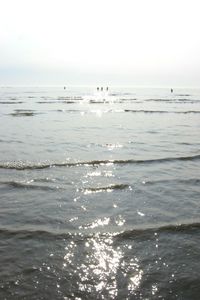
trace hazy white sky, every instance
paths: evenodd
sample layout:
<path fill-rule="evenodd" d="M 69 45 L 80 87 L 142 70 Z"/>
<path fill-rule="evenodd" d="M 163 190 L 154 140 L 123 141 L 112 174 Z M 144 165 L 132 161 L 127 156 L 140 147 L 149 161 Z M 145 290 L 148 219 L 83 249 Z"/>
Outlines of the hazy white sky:
<path fill-rule="evenodd" d="M 107 84 L 155 86 L 200 86 L 200 0 L 194 0 L 0 0 L 0 85 L 7 84 L 64 84 L 74 85 Z"/>

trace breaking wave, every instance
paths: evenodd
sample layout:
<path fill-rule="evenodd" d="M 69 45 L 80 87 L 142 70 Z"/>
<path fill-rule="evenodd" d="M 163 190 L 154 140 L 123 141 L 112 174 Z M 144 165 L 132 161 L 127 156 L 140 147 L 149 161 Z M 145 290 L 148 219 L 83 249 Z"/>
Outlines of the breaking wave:
<path fill-rule="evenodd" d="M 68 167 L 89 166 L 97 166 L 113 164 L 119 165 L 134 164 L 146 164 L 161 163 L 181 161 L 193 161 L 200 160 L 200 155 L 196 155 L 192 156 L 170 157 L 159 158 L 157 159 L 149 159 L 145 160 L 141 159 L 137 159 L 117 160 L 94 160 L 88 161 L 68 162 L 64 162 L 58 163 L 60 162 L 44 163 L 41 162 L 37 163 L 25 162 L 21 161 L 7 162 L 0 162 L 0 168 L 3 169 L 27 170 L 42 169 L 43 169 L 55 167 Z"/>

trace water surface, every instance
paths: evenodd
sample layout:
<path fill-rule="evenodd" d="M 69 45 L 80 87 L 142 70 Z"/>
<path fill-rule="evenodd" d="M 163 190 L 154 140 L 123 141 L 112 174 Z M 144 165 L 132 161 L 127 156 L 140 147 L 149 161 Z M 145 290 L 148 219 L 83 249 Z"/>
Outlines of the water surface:
<path fill-rule="evenodd" d="M 23 88 L 3 87 L 0 90 L 0 116 L 1 120 L 0 135 L 0 266 L 0 291 L 1 299 L 179 299 L 199 299 L 200 290 L 199 241 L 200 227 L 199 210 L 200 180 L 200 90 L 188 90 L 178 89 L 172 93 L 167 89 L 110 88 L 109 92 L 98 92 L 92 88 L 30 87 Z"/>

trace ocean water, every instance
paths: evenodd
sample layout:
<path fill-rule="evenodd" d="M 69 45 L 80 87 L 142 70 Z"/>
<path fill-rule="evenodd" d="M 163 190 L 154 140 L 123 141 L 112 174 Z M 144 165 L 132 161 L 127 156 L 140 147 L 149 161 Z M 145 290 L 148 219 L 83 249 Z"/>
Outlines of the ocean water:
<path fill-rule="evenodd" d="M 144 299 L 172 299 L 191 300 L 200 299 L 200 139 L 200 90 L 175 89 L 172 94 L 169 89 L 110 88 L 108 92 L 98 92 L 92 88 L 34 87 L 0 87 L 0 294 L 0 299 Z"/>

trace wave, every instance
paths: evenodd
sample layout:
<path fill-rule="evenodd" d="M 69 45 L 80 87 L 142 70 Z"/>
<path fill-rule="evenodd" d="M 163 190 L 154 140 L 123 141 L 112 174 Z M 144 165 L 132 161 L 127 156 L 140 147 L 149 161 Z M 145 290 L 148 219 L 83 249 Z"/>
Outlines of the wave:
<path fill-rule="evenodd" d="M 69 101 L 61 101 L 57 100 L 59 101 L 39 101 L 35 103 L 42 104 L 48 104 L 63 103 L 68 104 L 77 103 L 77 101 L 67 100 Z"/>
<path fill-rule="evenodd" d="M 42 104 L 49 104 L 58 103 L 58 101 L 39 101 L 35 103 Z"/>
<path fill-rule="evenodd" d="M 112 104 L 127 103 L 133 103 L 134 100 L 134 103 L 141 103 L 143 102 L 136 99 L 118 99 L 120 100 L 116 99 L 107 99 L 97 100 L 93 99 L 86 102 L 85 100 L 85 103 L 87 103 L 87 102 L 91 104 Z M 112 111 L 114 111 L 113 109 Z"/>
<path fill-rule="evenodd" d="M 85 114 L 86 111 L 75 109 L 56 109 L 58 110 L 54 110 L 54 112 L 58 112 L 71 113 L 77 113 L 75 112 L 80 113 L 84 112 Z"/>
<path fill-rule="evenodd" d="M 181 99 L 177 98 L 151 98 L 149 99 L 145 99 L 145 101 L 155 101 L 156 103 L 156 101 L 160 102 L 164 102 L 177 101 L 183 101 L 184 100 L 191 101 L 191 99 L 185 98 L 179 98 Z"/>
<path fill-rule="evenodd" d="M 139 113 L 161 113 L 159 114 L 163 113 L 167 113 L 180 114 L 189 114 L 194 113 L 192 114 L 196 113 L 199 114 L 200 112 L 200 111 L 193 110 L 187 111 L 177 111 L 161 110 L 139 110 L 125 109 L 124 112 Z"/>
<path fill-rule="evenodd" d="M 0 228 L 0 236 L 5 236 L 5 238 L 8 238 L 15 237 L 19 239 L 25 240 L 28 239 L 46 239 L 50 240 L 60 239 L 75 238 L 76 236 L 80 237 L 83 235 L 80 233 L 75 233 L 73 234 L 69 232 L 49 231 L 41 229 L 35 230 L 37 229 L 20 229 Z"/>
<path fill-rule="evenodd" d="M 119 92 L 115 93 L 111 93 L 108 95 L 115 96 L 126 96 L 135 95 L 135 93 L 127 92 Z"/>
<path fill-rule="evenodd" d="M 19 140 L 6 140 L 0 139 L 0 143 L 6 143 L 10 144 L 11 143 L 16 143 L 23 144 L 23 142 Z"/>
<path fill-rule="evenodd" d="M 17 109 L 12 113 L 8 115 L 11 115 L 15 117 L 31 116 L 38 115 L 38 114 L 42 114 L 42 112 L 36 112 L 33 110 Z"/>
<path fill-rule="evenodd" d="M 80 232 L 58 231 L 51 231 L 40 229 L 23 229 L 25 228 L 20 229 L 0 228 L 0 236 L 3 236 L 8 239 L 14 237 L 20 239 L 42 239 L 42 240 L 46 239 L 51 240 L 60 239 L 64 240 L 68 239 L 72 239 L 80 241 L 81 240 L 83 241 L 89 238 L 104 238 L 111 237 L 115 239 L 121 239 L 125 240 L 130 239 L 155 239 L 155 235 L 168 234 L 194 234 L 199 233 L 200 229 L 200 222 L 194 222 L 192 223 L 172 224 L 164 225 L 157 227 L 136 228 L 131 230 L 127 230 L 120 232 L 93 232 L 95 233 L 87 232 Z"/>
<path fill-rule="evenodd" d="M 165 225 L 158 227 L 152 227 L 141 229 L 139 229 L 127 230 L 123 232 L 118 234 L 118 237 L 123 238 L 129 239 L 130 238 L 144 237 L 154 235 L 154 233 L 160 234 L 165 233 L 169 233 L 174 234 L 179 233 L 188 234 L 192 234 L 196 232 L 197 230 L 199 233 L 200 228 L 200 224 L 199 222 L 195 222 L 193 223 L 173 224 Z"/>
<path fill-rule="evenodd" d="M 79 100 L 77 101 L 82 100 L 84 99 L 80 96 L 76 96 L 72 97 L 70 96 L 66 96 L 68 97 L 58 97 L 58 100 Z"/>
<path fill-rule="evenodd" d="M 51 178 L 45 177 L 47 178 L 38 178 L 31 180 L 34 182 L 47 183 L 52 182 L 50 183 L 56 182 L 56 179 L 55 178 Z"/>
<path fill-rule="evenodd" d="M 17 112 L 15 113 L 13 113 L 9 114 L 15 117 L 20 117 L 29 116 L 33 116 L 37 113 L 29 112 L 19 112 L 21 113 Z"/>
<path fill-rule="evenodd" d="M 41 190 L 46 191 L 50 190 L 51 191 L 60 189 L 60 187 L 55 187 L 44 185 L 46 186 L 42 185 L 39 185 L 31 184 L 23 182 L 11 181 L 0 181 L 0 185 L 5 185 L 11 187 L 22 189 L 33 190 Z"/>
<path fill-rule="evenodd" d="M 16 109 L 13 111 L 18 112 L 33 112 L 36 110 L 28 109 Z"/>
<path fill-rule="evenodd" d="M 88 103 L 93 104 L 102 104 L 100 103 L 105 104 L 112 102 L 107 100 L 106 100 L 102 99 L 104 100 L 89 100 Z"/>
<path fill-rule="evenodd" d="M 165 110 L 154 110 L 136 109 L 106 109 L 108 110 L 103 110 L 100 112 L 105 113 L 135 113 L 154 114 L 200 114 L 200 110 L 177 111 Z M 96 111 L 91 110 L 87 110 L 83 111 L 83 109 L 58 109 L 55 111 L 59 112 L 72 113 L 96 113 Z M 35 112 L 24 111 L 20 112 L 16 112 L 8 114 L 10 115 L 15 116 L 32 116 L 40 114 L 44 114 L 46 112 Z M 93 105 L 96 104 L 116 103 L 120 103 L 121 102 L 109 101 L 96 101 L 91 100 L 89 103 Z M 72 104 L 76 102 L 70 101 L 62 101 L 58 103 L 66 104 Z M 50 104 L 57 103 L 59 102 L 45 102 L 41 101 L 36 103 L 45 104 Z M 13 103 L 14 104 L 17 102 Z"/>
<path fill-rule="evenodd" d="M 153 102 L 159 102 L 174 103 L 190 103 L 194 104 L 195 103 L 199 103 L 200 101 L 200 100 L 194 99 L 180 98 L 182 99 L 147 99 L 144 101 Z"/>
<path fill-rule="evenodd" d="M 173 113 L 186 114 L 199 114 L 200 112 L 200 111 L 195 110 L 191 110 L 189 111 L 183 111 L 175 112 Z"/>
<path fill-rule="evenodd" d="M 200 184 L 200 179 L 196 178 L 191 178 L 187 179 L 170 179 L 156 180 L 154 181 L 148 180 L 143 183 L 147 185 L 160 184 L 165 184 L 169 183 L 180 184 L 178 183 L 183 184 L 187 184 L 191 185 L 189 184 L 195 185 Z"/>
<path fill-rule="evenodd" d="M 133 164 L 146 164 L 161 163 L 181 161 L 193 161 L 200 160 L 200 155 L 196 155 L 192 156 L 174 157 L 169 157 L 154 159 L 146 159 L 148 160 L 139 159 L 115 160 L 97 160 L 87 161 L 69 162 L 53 163 L 55 162 L 49 163 L 33 163 L 18 161 L 20 162 L 0 162 L 0 169 L 6 169 L 25 170 L 44 169 L 48 168 L 57 167 L 62 167 L 95 166 L 100 166 L 112 164 L 120 165 Z"/>
<path fill-rule="evenodd" d="M 121 98 L 119 99 L 120 103 L 127 102 L 132 101 L 130 102 L 134 101 L 134 104 L 136 100 L 139 100 L 136 98 Z M 141 103 L 143 101 L 139 101 L 138 103 Z M 136 103 L 137 103 L 137 102 L 136 102 Z"/>
<path fill-rule="evenodd" d="M 130 188 L 130 186 L 126 184 L 112 184 L 107 186 L 101 187 L 96 187 L 84 188 L 83 190 L 85 194 L 88 194 L 102 192 L 110 192 L 116 190 L 123 190 L 129 188 Z"/>
<path fill-rule="evenodd" d="M 1 101 L 0 104 L 21 104 L 25 102 L 22 101 Z"/>

